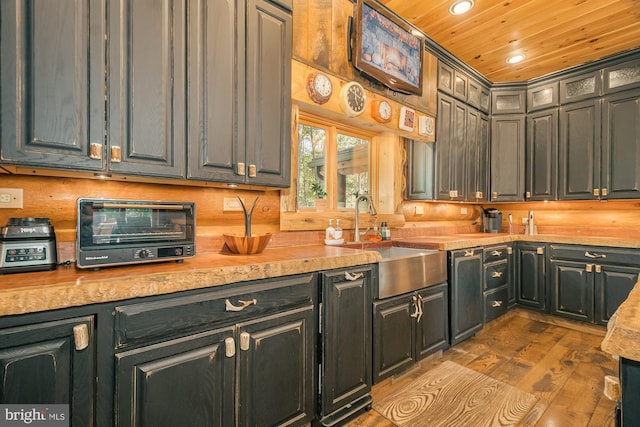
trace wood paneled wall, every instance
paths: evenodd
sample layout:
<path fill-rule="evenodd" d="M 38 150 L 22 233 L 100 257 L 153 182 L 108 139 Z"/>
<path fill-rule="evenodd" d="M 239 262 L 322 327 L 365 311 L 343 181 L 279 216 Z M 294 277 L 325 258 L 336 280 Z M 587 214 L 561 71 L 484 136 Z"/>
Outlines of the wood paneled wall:
<path fill-rule="evenodd" d="M 279 231 L 279 191 L 256 191 L 193 187 L 176 185 L 124 182 L 109 180 L 10 175 L 0 175 L 0 188 L 22 188 L 24 194 L 23 209 L 0 209 L 0 225 L 6 225 L 9 217 L 48 217 L 52 222 L 56 231 L 56 237 L 59 242 L 74 242 L 77 218 L 76 209 L 76 200 L 81 197 L 150 200 L 165 200 L 192 201 L 196 202 L 197 224 L 197 232 L 199 236 L 221 235 L 223 233 L 244 233 L 244 217 L 242 212 L 223 212 L 224 197 L 235 198 L 239 196 L 251 202 L 256 196 L 260 196 L 253 214 L 252 231 L 256 233 Z"/>

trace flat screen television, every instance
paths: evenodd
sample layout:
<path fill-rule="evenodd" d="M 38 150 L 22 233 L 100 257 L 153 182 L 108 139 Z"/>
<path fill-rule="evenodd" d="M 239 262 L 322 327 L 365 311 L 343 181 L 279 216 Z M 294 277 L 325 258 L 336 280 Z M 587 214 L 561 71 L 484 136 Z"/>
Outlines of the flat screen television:
<path fill-rule="evenodd" d="M 354 17 L 355 25 L 355 30 L 352 57 L 353 64 L 356 69 L 396 91 L 406 93 L 422 95 L 422 80 L 423 38 L 414 34 L 409 24 L 392 15 L 389 11 L 373 0 L 357 0 Z"/>

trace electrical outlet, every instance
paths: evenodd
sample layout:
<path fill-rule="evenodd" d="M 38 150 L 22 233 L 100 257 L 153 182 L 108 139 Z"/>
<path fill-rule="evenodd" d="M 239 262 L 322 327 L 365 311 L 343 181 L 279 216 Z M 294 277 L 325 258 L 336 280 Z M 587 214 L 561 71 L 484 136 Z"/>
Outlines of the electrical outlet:
<path fill-rule="evenodd" d="M 225 212 L 242 211 L 242 207 L 239 200 L 237 198 L 225 197 L 224 196 L 223 203 L 223 212 Z"/>
<path fill-rule="evenodd" d="M 522 224 L 526 225 L 527 223 L 528 225 L 528 218 L 524 217 L 522 219 L 521 217 Z"/>
<path fill-rule="evenodd" d="M 415 215 L 423 215 L 424 213 L 424 207 L 422 206 L 416 206 L 415 209 Z"/>
<path fill-rule="evenodd" d="M 23 189 L 9 188 L 0 188 L 0 209 L 5 208 L 13 208 L 11 209 L 19 208 L 23 208 Z"/>
<path fill-rule="evenodd" d="M 460 214 L 462 215 L 466 215 L 467 213 L 467 208 L 465 207 L 461 207 L 460 210 Z"/>

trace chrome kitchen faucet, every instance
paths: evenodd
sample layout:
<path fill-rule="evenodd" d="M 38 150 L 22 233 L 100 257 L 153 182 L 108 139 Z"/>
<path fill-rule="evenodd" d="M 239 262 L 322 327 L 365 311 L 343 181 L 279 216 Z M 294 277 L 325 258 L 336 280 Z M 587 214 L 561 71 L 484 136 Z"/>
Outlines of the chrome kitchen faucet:
<path fill-rule="evenodd" d="M 377 215 L 377 213 L 372 200 L 371 196 L 368 194 L 363 194 L 358 196 L 357 197 L 355 203 L 355 210 L 354 233 L 354 242 L 360 242 L 360 236 L 364 236 L 369 229 L 368 227 L 364 232 L 360 233 L 359 228 L 359 203 L 362 199 L 368 201 L 369 205 L 369 213 L 373 216 Z"/>

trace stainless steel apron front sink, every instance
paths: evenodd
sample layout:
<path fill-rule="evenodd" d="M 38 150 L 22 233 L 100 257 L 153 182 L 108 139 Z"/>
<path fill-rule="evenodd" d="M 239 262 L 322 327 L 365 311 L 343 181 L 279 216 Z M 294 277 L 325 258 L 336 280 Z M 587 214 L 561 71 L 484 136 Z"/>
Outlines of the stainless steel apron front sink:
<path fill-rule="evenodd" d="M 445 251 L 398 247 L 386 247 L 382 248 L 366 248 L 379 252 L 383 259 L 379 264 L 379 278 L 376 298 L 385 298 L 409 292 L 447 281 L 447 260 Z"/>

